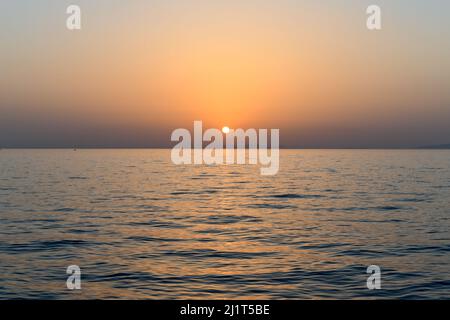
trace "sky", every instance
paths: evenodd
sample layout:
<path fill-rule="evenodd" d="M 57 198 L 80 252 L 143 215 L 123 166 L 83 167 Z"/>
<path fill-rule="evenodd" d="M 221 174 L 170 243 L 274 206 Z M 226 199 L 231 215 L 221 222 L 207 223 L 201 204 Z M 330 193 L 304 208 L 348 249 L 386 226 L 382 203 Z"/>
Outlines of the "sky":
<path fill-rule="evenodd" d="M 450 143 L 450 1 L 446 0 L 332 0 L 328 1 L 306 0 L 157 0 L 95 0 L 30 0 L 12 1 L 0 0 L 0 147 L 171 147 L 170 134 L 176 128 L 192 128 L 194 120 L 202 120 L 205 128 L 280 128 L 280 146 L 288 148 L 394 148 Z M 372 32 L 366 28 L 366 8 L 372 4 L 380 5 L 382 12 L 382 30 Z M 82 30 L 70 31 L 66 29 L 66 7 L 71 4 L 79 4 L 82 14 Z"/>

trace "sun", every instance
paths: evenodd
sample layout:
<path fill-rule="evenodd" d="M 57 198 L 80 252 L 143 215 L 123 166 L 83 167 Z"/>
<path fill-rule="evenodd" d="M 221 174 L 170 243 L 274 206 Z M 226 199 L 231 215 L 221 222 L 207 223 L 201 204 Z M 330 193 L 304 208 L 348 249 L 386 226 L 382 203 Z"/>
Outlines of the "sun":
<path fill-rule="evenodd" d="M 230 132 L 230 128 L 228 126 L 224 126 L 222 129 L 222 131 L 224 134 L 228 134 Z"/>

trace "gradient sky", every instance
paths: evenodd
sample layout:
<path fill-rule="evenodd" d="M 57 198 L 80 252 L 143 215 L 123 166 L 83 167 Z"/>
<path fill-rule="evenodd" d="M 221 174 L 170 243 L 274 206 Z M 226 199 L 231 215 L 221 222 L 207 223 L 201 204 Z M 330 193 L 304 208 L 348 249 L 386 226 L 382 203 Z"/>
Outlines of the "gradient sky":
<path fill-rule="evenodd" d="M 28 0 L 12 1 L 0 0 L 0 147 L 155 147 L 170 146 L 170 132 L 179 127 L 191 128 L 194 120 L 202 120 L 207 127 L 280 128 L 281 145 L 285 147 L 406 147 L 450 143 L 450 0 L 399 0 L 393 1 L 337 0 L 333 1 L 301 0 L 162 0 L 154 1 L 84 0 Z M 68 31 L 65 26 L 66 6 L 77 3 L 82 8 L 82 31 Z M 367 31 L 365 9 L 371 4 L 381 5 L 383 15 L 383 30 Z"/>

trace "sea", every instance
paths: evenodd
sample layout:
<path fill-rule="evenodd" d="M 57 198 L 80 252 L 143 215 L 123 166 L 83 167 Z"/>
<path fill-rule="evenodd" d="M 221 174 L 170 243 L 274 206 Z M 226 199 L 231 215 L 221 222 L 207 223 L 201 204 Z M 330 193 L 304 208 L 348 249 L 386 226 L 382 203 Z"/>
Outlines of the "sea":
<path fill-rule="evenodd" d="M 450 299 L 450 150 L 280 150 L 280 171 L 275 176 L 262 176 L 259 165 L 173 165 L 169 149 L 2 149 L 0 153 L 0 299 Z M 80 290 L 68 289 L 68 266 L 77 266 L 80 271 Z M 379 267 L 379 288 L 370 288 L 368 282 L 373 274 L 367 271 L 370 265 Z"/>

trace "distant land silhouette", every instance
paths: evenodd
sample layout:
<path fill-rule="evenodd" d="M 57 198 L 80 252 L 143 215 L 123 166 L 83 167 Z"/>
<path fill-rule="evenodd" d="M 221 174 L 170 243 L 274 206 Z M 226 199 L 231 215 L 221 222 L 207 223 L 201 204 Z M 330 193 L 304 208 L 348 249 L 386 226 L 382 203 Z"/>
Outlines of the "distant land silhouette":
<path fill-rule="evenodd" d="M 424 146 L 418 148 L 422 149 L 450 149 L 450 144 L 442 144 L 440 145 L 436 145 Z"/>

